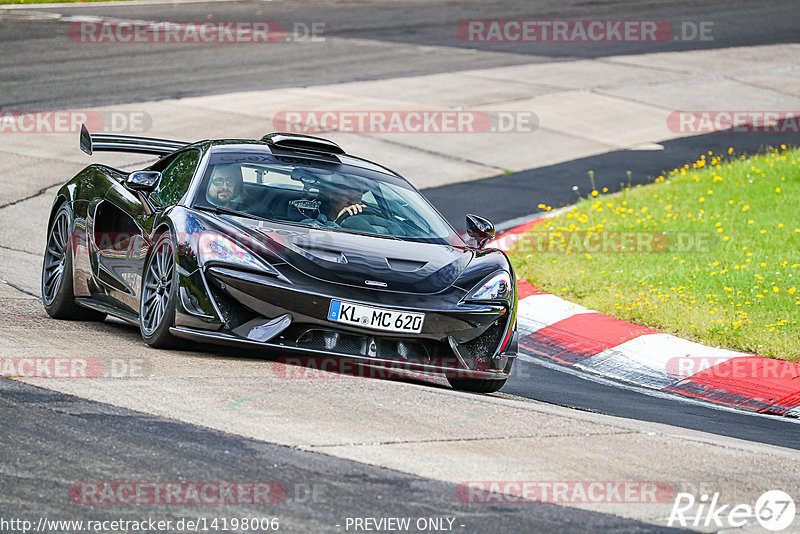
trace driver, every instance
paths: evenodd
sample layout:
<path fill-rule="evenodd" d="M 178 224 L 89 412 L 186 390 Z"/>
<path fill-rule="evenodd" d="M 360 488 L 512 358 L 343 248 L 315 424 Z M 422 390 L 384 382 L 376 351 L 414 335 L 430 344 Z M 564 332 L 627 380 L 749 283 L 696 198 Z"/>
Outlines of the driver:
<path fill-rule="evenodd" d="M 328 177 L 326 181 L 319 184 L 319 193 L 318 198 L 320 202 L 319 213 L 314 222 L 328 226 L 339 227 L 343 220 L 350 216 L 361 213 L 367 206 L 361 202 L 364 193 L 363 184 L 354 179 L 349 179 L 343 175 L 335 173 Z"/>
<path fill-rule="evenodd" d="M 243 192 L 243 178 L 240 166 L 232 164 L 215 165 L 212 176 L 209 181 L 206 197 L 209 202 L 217 206 L 230 209 L 241 209 L 244 203 Z"/>
<path fill-rule="evenodd" d="M 344 217 L 354 215 L 362 212 L 367 206 L 361 202 L 364 193 L 358 188 L 347 185 L 341 185 L 327 188 L 326 193 L 323 198 L 323 203 L 320 210 L 325 213 L 328 219 L 335 222 Z"/>

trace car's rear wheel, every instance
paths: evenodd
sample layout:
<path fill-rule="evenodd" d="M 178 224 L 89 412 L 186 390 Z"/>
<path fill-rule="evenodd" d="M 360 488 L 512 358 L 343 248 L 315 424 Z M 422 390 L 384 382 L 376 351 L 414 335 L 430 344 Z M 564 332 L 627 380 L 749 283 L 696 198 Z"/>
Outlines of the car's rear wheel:
<path fill-rule="evenodd" d="M 59 208 L 48 230 L 47 244 L 43 259 L 41 287 L 42 299 L 46 312 L 52 317 L 58 319 L 103 321 L 106 314 L 82 307 L 75 302 L 73 286 L 73 257 L 71 231 L 73 216 L 69 205 L 65 202 Z"/>
<path fill-rule="evenodd" d="M 178 280 L 175 265 L 175 245 L 170 233 L 164 233 L 159 236 L 147 261 L 143 277 L 140 304 L 140 331 L 145 342 L 156 348 L 172 348 L 178 344 L 178 340 L 168 331 L 174 324 L 176 299 Z"/>
<path fill-rule="evenodd" d="M 448 377 L 447 380 L 454 389 L 477 393 L 491 393 L 499 391 L 505 384 L 508 379 L 480 379 L 458 378 L 452 378 Z"/>

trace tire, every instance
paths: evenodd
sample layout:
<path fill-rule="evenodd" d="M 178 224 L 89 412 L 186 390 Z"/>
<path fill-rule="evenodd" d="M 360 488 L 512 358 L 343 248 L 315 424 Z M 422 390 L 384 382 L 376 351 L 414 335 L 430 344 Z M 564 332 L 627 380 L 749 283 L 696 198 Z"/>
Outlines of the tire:
<path fill-rule="evenodd" d="M 478 393 L 493 393 L 499 391 L 505 384 L 508 379 L 479 379 L 457 378 L 452 378 L 448 377 L 447 379 L 451 386 L 457 390 Z"/>
<path fill-rule="evenodd" d="M 73 280 L 73 259 L 71 231 L 73 216 L 68 204 L 64 202 L 59 207 L 48 230 L 46 250 L 43 258 L 41 287 L 42 301 L 46 311 L 52 318 L 64 320 L 84 320 L 101 321 L 105 319 L 106 314 L 80 306 L 75 302 Z"/>
<path fill-rule="evenodd" d="M 146 263 L 142 279 L 142 286 L 140 294 L 139 318 L 140 330 L 143 340 L 152 347 L 164 349 L 177 347 L 180 342 L 168 331 L 174 324 L 178 280 L 175 257 L 175 243 L 170 233 L 164 233 L 159 236 Z"/>

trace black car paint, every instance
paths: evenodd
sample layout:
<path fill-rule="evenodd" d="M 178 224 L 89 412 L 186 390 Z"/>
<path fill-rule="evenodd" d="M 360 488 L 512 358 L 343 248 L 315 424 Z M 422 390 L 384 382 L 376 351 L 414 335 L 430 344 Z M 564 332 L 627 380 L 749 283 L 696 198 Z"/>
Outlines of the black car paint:
<path fill-rule="evenodd" d="M 243 334 L 242 325 L 265 324 L 288 313 L 295 325 L 361 335 L 367 339 L 417 339 L 440 343 L 467 343 L 486 333 L 490 327 L 502 333 L 494 350 L 472 366 L 470 377 L 507 378 L 516 352 L 516 293 L 505 302 L 465 303 L 469 291 L 491 274 L 504 269 L 514 279 L 513 269 L 505 254 L 497 250 L 472 248 L 461 243 L 450 245 L 419 243 L 304 227 L 287 223 L 211 213 L 186 207 L 192 188 L 176 206 L 157 207 L 144 193 L 126 187 L 127 173 L 96 163 L 85 168 L 57 192 L 52 214 L 62 202 L 70 203 L 74 217 L 71 241 L 74 247 L 74 291 L 79 303 L 137 322 L 143 268 L 153 243 L 162 232 L 169 232 L 176 238 L 179 284 L 174 335 L 215 343 L 255 345 Z M 374 306 L 426 313 L 422 334 L 379 332 L 328 321 L 327 311 L 332 298 Z M 244 270 L 234 265 L 200 265 L 195 249 L 203 232 L 218 232 L 231 237 L 277 270 L 278 276 Z M 465 371 L 452 356 L 433 366 L 406 362 L 410 367 L 442 371 Z M 264 348 L 310 351 L 282 342 L 258 342 Z M 349 159 L 371 170 L 387 170 L 363 159 Z M 194 144 L 206 156 L 214 141 Z M 206 158 L 202 156 L 192 182 L 198 182 Z M 267 151 L 265 143 L 248 142 L 249 148 Z M 365 284 L 366 280 L 384 282 L 385 288 Z M 112 242 L 103 241 L 108 232 Z"/>

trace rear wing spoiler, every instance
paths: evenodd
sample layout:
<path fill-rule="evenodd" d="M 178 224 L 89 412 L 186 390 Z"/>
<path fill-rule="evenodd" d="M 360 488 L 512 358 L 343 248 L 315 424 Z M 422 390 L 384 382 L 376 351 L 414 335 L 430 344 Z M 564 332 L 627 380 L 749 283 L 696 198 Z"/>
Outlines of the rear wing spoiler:
<path fill-rule="evenodd" d="M 106 134 L 90 134 L 85 125 L 81 125 L 80 146 L 82 151 L 89 155 L 96 151 L 107 151 L 162 155 L 169 154 L 189 144 L 184 142 L 160 139 Z"/>

